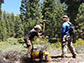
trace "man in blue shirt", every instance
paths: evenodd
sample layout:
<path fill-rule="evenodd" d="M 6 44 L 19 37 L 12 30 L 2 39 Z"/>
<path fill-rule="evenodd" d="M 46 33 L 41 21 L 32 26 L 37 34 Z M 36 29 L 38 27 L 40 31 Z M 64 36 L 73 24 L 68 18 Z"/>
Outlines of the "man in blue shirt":
<path fill-rule="evenodd" d="M 67 45 L 69 49 L 73 56 L 73 58 L 76 58 L 76 54 L 75 49 L 72 44 L 72 36 L 69 35 L 70 26 L 69 22 L 70 24 L 69 19 L 67 15 L 64 15 L 63 18 L 63 22 L 64 22 L 62 26 L 61 41 L 62 45 L 62 57 L 65 57 L 65 53 L 67 52 Z"/>

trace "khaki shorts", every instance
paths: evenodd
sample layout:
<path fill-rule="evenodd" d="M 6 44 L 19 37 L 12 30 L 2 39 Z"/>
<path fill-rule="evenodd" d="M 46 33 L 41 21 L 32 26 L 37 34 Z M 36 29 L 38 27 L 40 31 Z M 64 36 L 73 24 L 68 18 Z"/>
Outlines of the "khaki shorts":
<path fill-rule="evenodd" d="M 33 45 L 32 44 L 32 43 L 29 38 L 24 38 L 25 43 L 29 46 Z"/>

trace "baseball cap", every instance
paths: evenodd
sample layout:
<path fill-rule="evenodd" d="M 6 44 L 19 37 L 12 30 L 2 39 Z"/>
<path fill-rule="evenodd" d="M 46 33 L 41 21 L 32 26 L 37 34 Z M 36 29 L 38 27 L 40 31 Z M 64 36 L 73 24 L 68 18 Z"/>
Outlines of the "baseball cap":
<path fill-rule="evenodd" d="M 64 15 L 63 18 L 68 18 L 68 16 L 66 15 Z"/>
<path fill-rule="evenodd" d="M 41 31 L 41 26 L 39 25 L 37 25 L 33 28 L 39 28 Z"/>

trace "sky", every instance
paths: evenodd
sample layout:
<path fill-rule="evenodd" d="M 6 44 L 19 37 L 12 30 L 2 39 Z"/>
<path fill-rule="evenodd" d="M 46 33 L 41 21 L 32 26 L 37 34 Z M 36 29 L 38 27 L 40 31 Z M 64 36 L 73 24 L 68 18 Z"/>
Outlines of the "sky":
<path fill-rule="evenodd" d="M 14 13 L 15 15 L 20 14 L 20 10 L 21 0 L 4 0 L 4 4 L 2 4 L 2 11 L 4 11 L 4 10 L 8 13 Z M 40 1 L 43 2 L 43 0 Z"/>

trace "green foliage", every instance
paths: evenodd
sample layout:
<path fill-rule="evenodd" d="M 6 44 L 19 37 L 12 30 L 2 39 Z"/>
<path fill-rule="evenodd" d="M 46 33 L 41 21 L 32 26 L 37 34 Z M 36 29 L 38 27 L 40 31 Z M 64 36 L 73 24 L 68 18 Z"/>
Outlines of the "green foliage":
<path fill-rule="evenodd" d="M 7 38 L 10 37 L 11 33 L 10 29 L 11 29 L 10 23 L 10 19 L 9 16 L 11 16 L 4 11 L 3 14 L 3 19 L 4 19 L 6 23 L 7 33 L 8 31 L 7 36 Z"/>
<path fill-rule="evenodd" d="M 76 29 L 77 35 L 78 37 L 83 38 L 84 38 L 84 3 L 82 3 L 79 8 L 78 11 L 77 16 L 75 22 L 76 20 L 77 27 L 76 25 L 77 31 Z"/>
<path fill-rule="evenodd" d="M 16 37 L 21 38 L 24 34 L 24 32 L 22 22 L 19 16 L 14 17 L 16 18 L 15 23 L 15 30 L 14 28 L 15 32 L 15 37 L 18 38 Z"/>
<path fill-rule="evenodd" d="M 1 6 L 3 2 L 4 4 L 4 0 L 0 0 L 0 21 L 1 19 L 2 15 L 1 17 L 2 13 Z"/>
<path fill-rule="evenodd" d="M 73 43 L 73 46 L 76 47 L 83 47 L 84 45 L 84 40 L 80 38 L 77 40 L 76 39 L 76 43 Z M 61 49 L 61 42 L 55 42 L 57 43 L 53 42 L 55 43 L 51 43 L 47 48 L 51 47 L 53 49 Z"/>
<path fill-rule="evenodd" d="M 0 21 L 0 41 L 3 41 L 10 37 L 17 37 L 15 38 L 19 37 L 23 37 L 24 36 L 24 32 L 22 22 L 18 14 L 16 17 L 13 13 L 11 14 L 7 13 L 4 11 L 2 15 L 2 19 Z"/>
<path fill-rule="evenodd" d="M 43 39 L 39 38 L 36 38 L 35 36 L 34 41 L 31 42 L 34 44 L 42 44 L 40 45 L 45 44 L 47 44 L 49 42 L 48 37 L 49 36 L 44 37 Z"/>
<path fill-rule="evenodd" d="M 32 20 L 31 18 L 27 19 L 30 21 L 24 22 L 24 33 L 27 34 L 35 25 L 35 20 Z"/>
<path fill-rule="evenodd" d="M 15 17 L 13 13 L 12 13 L 9 18 L 11 19 L 9 19 L 10 23 L 9 21 L 11 27 L 10 30 L 10 36 L 13 37 L 14 37 L 15 33 L 14 35 L 15 31 L 14 32 L 15 21 Z"/>
<path fill-rule="evenodd" d="M 80 47 L 84 46 L 84 40 L 80 38 L 77 40 L 76 39 L 76 43 L 73 43 L 73 46 L 76 47 Z M 50 45 L 51 48 L 56 48 L 60 49 L 61 47 L 61 43 L 59 42 L 55 42 L 57 43 L 51 43 L 51 47 Z"/>
<path fill-rule="evenodd" d="M 21 11 L 20 15 L 22 22 L 23 20 L 24 30 L 25 34 L 33 28 L 36 24 L 40 24 L 40 23 L 42 20 L 42 15 L 40 7 L 40 0 L 22 0 L 20 10 Z"/>
<path fill-rule="evenodd" d="M 74 43 L 75 48 L 76 47 L 78 47 L 82 46 L 80 47 L 84 46 L 84 40 L 80 38 L 77 40 L 76 39 L 76 43 Z"/>
<path fill-rule="evenodd" d="M 51 43 L 51 48 L 56 49 L 60 49 L 61 47 L 61 43 L 59 42 L 55 42 L 57 43 Z"/>
<path fill-rule="evenodd" d="M 30 8 L 29 6 L 30 10 L 29 9 L 30 13 L 30 17 L 35 20 L 35 24 L 40 24 L 40 23 L 42 20 L 42 15 L 40 5 L 40 0 L 29 0 L 30 5 L 29 3 Z"/>
<path fill-rule="evenodd" d="M 7 43 L 12 44 L 10 45 L 14 45 L 18 44 L 18 40 L 15 38 L 11 38 L 13 37 L 7 39 Z"/>
<path fill-rule="evenodd" d="M 73 1 L 75 2 L 72 2 L 68 0 L 67 1 L 65 5 L 65 3 L 61 3 L 60 0 L 44 0 L 43 4 L 42 2 L 42 7 L 40 1 L 41 0 L 22 0 L 21 3 L 20 12 L 21 10 L 20 16 L 20 18 L 18 14 L 16 17 L 13 13 L 11 14 L 4 12 L 6 11 L 2 12 L 2 19 L 0 21 L 0 41 L 3 41 L 10 37 L 13 37 L 20 38 L 24 36 L 24 34 L 28 33 L 36 24 L 38 24 L 42 25 L 42 19 L 45 19 L 46 21 L 46 31 L 45 31 L 47 36 L 50 38 L 48 39 L 55 38 L 56 42 L 60 41 L 59 40 L 59 39 L 61 32 L 62 20 L 62 16 L 67 13 L 70 16 L 72 23 L 76 25 L 76 30 L 77 28 L 76 33 L 77 33 L 76 37 L 84 38 L 84 21 L 83 23 L 84 19 L 83 17 L 84 15 L 84 3 L 80 4 L 82 3 L 77 2 Z M 35 44 L 40 44 L 49 42 L 47 41 L 49 40 L 45 38 L 43 39 L 34 39 L 36 40 L 32 42 Z M 76 19 L 74 23 L 74 21 L 75 17 Z M 64 12 L 67 11 L 66 13 Z M 77 17 L 76 15 L 77 13 Z"/>
<path fill-rule="evenodd" d="M 17 39 L 15 38 L 8 38 L 7 41 L 3 41 L 3 43 L 1 40 L 0 45 L 0 51 L 3 52 L 7 51 L 5 52 L 10 51 L 12 50 L 13 51 L 18 51 L 23 53 L 27 53 L 27 49 L 23 47 L 23 45 L 19 43 Z"/>
<path fill-rule="evenodd" d="M 67 6 L 67 11 L 66 12 L 69 16 L 70 17 L 70 21 L 75 25 L 76 25 L 75 21 L 78 11 L 78 9 L 80 5 L 82 2 L 82 0 L 65 0 L 67 1 L 63 0 L 59 0 L 63 3 L 64 2 Z"/>
<path fill-rule="evenodd" d="M 6 40 L 7 36 L 7 30 L 5 25 L 6 25 L 5 21 L 2 19 L 1 18 L 0 25 L 0 41 L 2 41 Z"/>
<path fill-rule="evenodd" d="M 46 21 L 46 30 L 47 34 L 49 37 L 50 38 L 56 38 L 60 37 L 60 32 L 62 23 L 62 19 L 61 21 L 63 15 L 65 14 L 65 4 L 64 3 L 62 4 L 61 5 L 60 1 L 56 0 L 44 0 L 42 8 L 43 17 Z"/>

